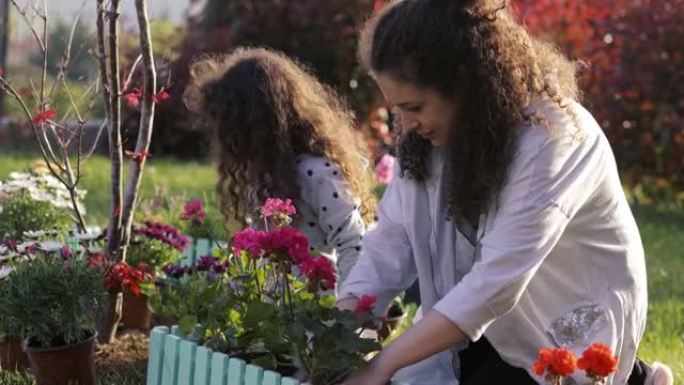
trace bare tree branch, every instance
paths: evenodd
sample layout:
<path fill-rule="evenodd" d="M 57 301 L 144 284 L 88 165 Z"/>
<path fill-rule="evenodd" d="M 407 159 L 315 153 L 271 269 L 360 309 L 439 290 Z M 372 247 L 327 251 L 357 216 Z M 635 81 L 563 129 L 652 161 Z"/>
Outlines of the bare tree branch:
<path fill-rule="evenodd" d="M 138 56 L 132 66 L 124 84 L 123 89 L 124 90 L 130 89 L 129 88 L 131 84 L 132 80 L 132 79 L 137 68 L 141 62 L 142 58 L 142 55 L 138 55 Z"/>
<path fill-rule="evenodd" d="M 40 48 L 41 52 L 46 51 L 46 48 L 37 31 L 33 26 L 33 19 L 29 19 L 27 14 L 26 9 L 22 9 L 16 1 L 17 0 L 10 0 L 17 11 L 24 19 L 30 28 L 31 31 Z M 34 9 L 35 14 L 40 16 L 35 8 Z M 29 0 L 29 4 L 33 7 L 33 4 Z M 28 8 L 28 3 L 27 6 Z"/>
<path fill-rule="evenodd" d="M 98 128 L 97 133 L 92 145 L 89 150 L 85 153 L 82 159 L 84 161 L 88 159 L 92 156 L 96 149 L 102 133 L 104 130 L 108 125 L 108 121 L 106 118 Z"/>
<path fill-rule="evenodd" d="M 20 94 L 4 79 L 0 77 L 0 85 L 3 89 L 6 92 L 16 100 L 19 104 L 24 113 L 27 118 L 36 138 L 38 139 L 39 148 L 42 156 L 46 164 L 52 175 L 56 177 L 62 184 L 67 185 L 60 173 L 55 170 L 52 162 L 49 160 L 44 143 L 39 139 L 41 135 L 38 130 L 37 125 L 33 123 L 33 118 L 31 113 Z"/>
<path fill-rule="evenodd" d="M 43 22 L 43 62 L 41 82 L 41 86 L 40 101 L 41 111 L 46 108 L 45 92 L 45 88 L 47 80 L 48 54 L 48 25 L 47 0 L 43 0 L 44 15 L 42 16 Z"/>
<path fill-rule="evenodd" d="M 148 12 L 145 0 L 135 0 L 139 30 L 141 52 L 143 67 L 143 77 L 144 83 L 142 92 L 141 111 L 137 142 L 135 152 L 140 155 L 139 160 L 131 163 L 131 165 L 125 198 L 123 214 L 124 218 L 124 242 L 128 241 L 133 218 L 133 214 L 141 182 L 141 178 L 146 159 L 144 154 L 148 153 L 151 140 L 155 108 L 156 73 L 151 41 L 151 37 Z"/>

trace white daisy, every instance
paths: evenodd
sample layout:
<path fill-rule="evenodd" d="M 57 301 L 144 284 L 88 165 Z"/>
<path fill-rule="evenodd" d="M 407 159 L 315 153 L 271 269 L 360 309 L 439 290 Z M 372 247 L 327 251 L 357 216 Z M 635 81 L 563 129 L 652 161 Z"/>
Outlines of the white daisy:
<path fill-rule="evenodd" d="M 23 236 L 27 238 L 34 239 L 39 238 L 46 235 L 47 233 L 46 231 L 42 230 L 38 230 L 36 231 L 25 231 L 23 232 Z"/>
<path fill-rule="evenodd" d="M 94 226 L 96 227 L 91 227 L 87 228 L 85 233 L 78 233 L 74 236 L 78 239 L 82 241 L 89 241 L 93 240 L 97 238 L 102 234 L 102 229 L 98 226 Z"/>
<path fill-rule="evenodd" d="M 0 267 L 0 279 L 3 279 L 7 277 L 11 273 L 13 269 L 9 266 L 4 265 Z"/>
<path fill-rule="evenodd" d="M 44 242 L 40 242 L 39 247 L 40 249 L 48 252 L 52 252 L 60 250 L 64 247 L 64 245 L 58 242 L 54 241 L 42 241 Z"/>

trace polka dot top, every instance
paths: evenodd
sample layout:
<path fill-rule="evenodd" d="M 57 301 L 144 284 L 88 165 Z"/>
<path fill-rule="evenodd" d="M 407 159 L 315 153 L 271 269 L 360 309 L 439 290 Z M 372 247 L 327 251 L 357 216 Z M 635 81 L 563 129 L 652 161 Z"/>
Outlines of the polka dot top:
<path fill-rule="evenodd" d="M 351 196 L 346 182 L 337 166 L 326 158 L 309 155 L 299 155 L 297 159 L 298 183 L 300 187 L 300 197 L 294 202 L 297 209 L 296 222 L 299 228 L 309 239 L 312 250 L 326 256 L 336 263 L 338 271 L 338 288 L 346 278 L 359 256 L 365 227 L 360 211 L 360 198 Z"/>

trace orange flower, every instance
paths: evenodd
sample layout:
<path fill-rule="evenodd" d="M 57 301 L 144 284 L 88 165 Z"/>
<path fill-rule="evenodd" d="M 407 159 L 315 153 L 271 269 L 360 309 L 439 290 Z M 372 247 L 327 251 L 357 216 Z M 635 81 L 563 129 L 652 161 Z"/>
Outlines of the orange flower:
<path fill-rule="evenodd" d="M 550 349 L 548 348 L 542 348 L 539 353 L 538 361 L 534 363 L 532 369 L 536 375 L 543 376 L 545 372 L 549 376 L 567 376 L 573 373 L 577 367 L 577 359 L 571 351 L 565 348 Z"/>
<path fill-rule="evenodd" d="M 543 376 L 547 369 L 549 367 L 553 357 L 553 350 L 548 348 L 542 348 L 539 352 L 538 360 L 534 363 L 532 368 L 534 373 L 539 376 Z"/>
<path fill-rule="evenodd" d="M 590 377 L 597 377 L 595 376 L 605 377 L 617 370 L 618 357 L 613 355 L 609 347 L 601 343 L 593 343 L 588 349 L 584 351 L 582 356 L 577 363 L 579 368 L 587 372 Z"/>

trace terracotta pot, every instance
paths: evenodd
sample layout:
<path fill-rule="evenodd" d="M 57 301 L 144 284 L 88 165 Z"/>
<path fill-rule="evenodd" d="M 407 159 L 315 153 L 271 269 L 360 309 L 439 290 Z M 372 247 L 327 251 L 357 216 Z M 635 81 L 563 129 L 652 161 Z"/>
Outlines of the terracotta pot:
<path fill-rule="evenodd" d="M 95 348 L 97 332 L 91 331 L 89 337 L 83 341 L 66 346 L 46 348 L 39 348 L 31 347 L 31 339 L 24 340 L 24 349 L 28 355 L 34 376 L 38 385 L 96 385 L 95 368 Z"/>
<path fill-rule="evenodd" d="M 27 355 L 23 350 L 19 339 L 10 337 L 4 341 L 0 342 L 0 367 L 6 371 L 21 371 L 30 368 L 30 363 Z"/>
<path fill-rule="evenodd" d="M 121 322 L 128 328 L 146 331 L 150 329 L 152 317 L 152 312 L 149 306 L 147 296 L 142 295 L 138 297 L 131 294 L 124 294 L 123 302 L 122 317 Z"/>
<path fill-rule="evenodd" d="M 178 320 L 174 317 L 169 316 L 156 313 L 153 313 L 152 325 L 155 326 L 166 326 L 170 328 L 171 327 L 178 324 Z"/>

